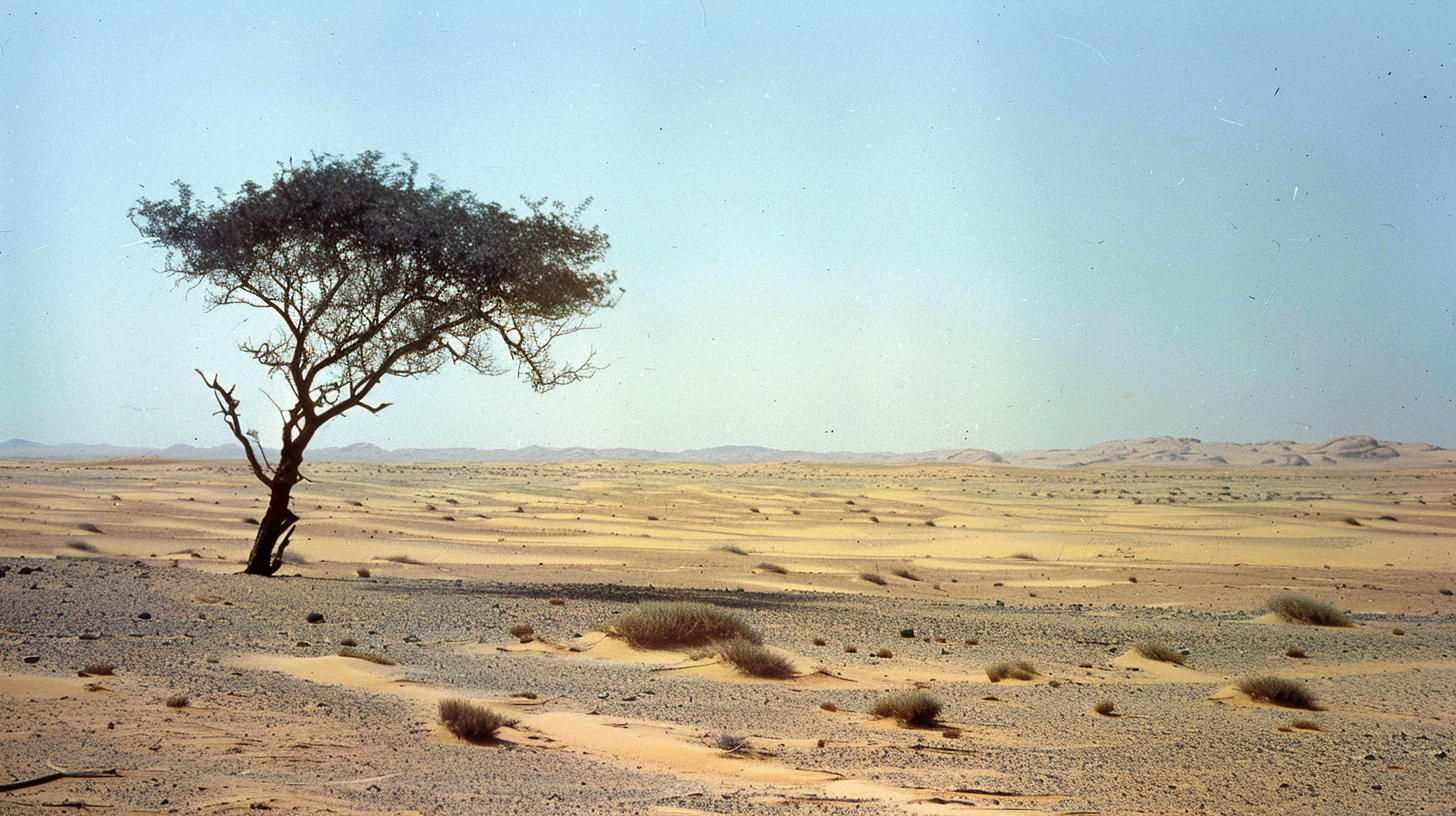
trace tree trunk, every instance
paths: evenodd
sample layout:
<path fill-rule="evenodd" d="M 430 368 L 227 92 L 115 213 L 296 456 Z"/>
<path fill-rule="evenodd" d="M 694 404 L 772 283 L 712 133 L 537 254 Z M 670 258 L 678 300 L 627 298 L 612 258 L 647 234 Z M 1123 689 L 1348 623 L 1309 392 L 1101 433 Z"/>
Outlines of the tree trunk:
<path fill-rule="evenodd" d="M 283 451 L 273 478 L 268 508 L 260 524 L 244 573 L 253 575 L 272 576 L 281 567 L 284 551 L 288 544 L 295 524 L 300 518 L 290 509 L 291 489 L 299 480 L 298 471 L 303 456 L 301 451 Z"/>

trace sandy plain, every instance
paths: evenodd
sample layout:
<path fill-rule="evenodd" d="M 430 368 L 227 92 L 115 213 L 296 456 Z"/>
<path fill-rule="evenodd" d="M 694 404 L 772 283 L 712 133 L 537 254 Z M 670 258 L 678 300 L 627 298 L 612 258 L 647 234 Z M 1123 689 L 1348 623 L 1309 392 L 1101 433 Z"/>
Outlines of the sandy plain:
<path fill-rule="evenodd" d="M 631 463 L 392 465 L 313 464 L 294 497 L 303 521 L 279 578 L 237 576 L 263 496 L 241 462 L 112 460 L 0 464 L 0 787 L 82 768 L 115 771 L 0 790 L 0 813 L 103 806 L 116 813 L 285 811 L 307 813 L 1181 813 L 1400 814 L 1456 811 L 1456 554 L 1456 469 L 1022 469 L 1003 466 Z M 632 650 L 596 631 L 602 622 L 644 600 L 705 600 L 749 622 L 800 671 L 791 681 L 747 679 L 712 658 Z M 451 695 L 491 705 L 519 720 L 491 745 L 466 744 L 439 726 L 435 705 Z M 903 728 L 864 713 L 879 695 L 920 686 L 945 703 L 936 728 Z M 1268 598 L 1292 591 L 1351 612 L 1352 628 L 1287 624 L 1263 609 Z M 1305 683 L 1322 709 L 1302 712 L 1255 702 L 1235 688 L 1241 678 L 1270 674 Z M 1185 667 L 1143 659 L 1133 645 L 1149 639 L 1188 651 Z M 984 668 L 1007 659 L 1034 663 L 1035 680 L 990 682 Z M 396 661 L 390 666 L 337 656 L 343 639 Z M 722 733 L 747 738 L 736 752 L 716 747 Z M 112 663 L 113 675 L 78 677 L 80 669 Z M 1115 702 L 1115 717 L 1094 713 L 1101 700 Z M 534 628 L 524 644 L 510 629 Z"/>

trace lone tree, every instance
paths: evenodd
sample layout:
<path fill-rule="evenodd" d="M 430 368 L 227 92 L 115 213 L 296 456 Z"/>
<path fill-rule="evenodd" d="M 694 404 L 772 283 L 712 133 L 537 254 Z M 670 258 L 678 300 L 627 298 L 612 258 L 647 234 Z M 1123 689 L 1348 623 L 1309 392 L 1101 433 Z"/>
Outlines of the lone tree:
<path fill-rule="evenodd" d="M 269 188 L 250 182 L 213 206 L 195 199 L 189 186 L 178 181 L 176 200 L 139 200 L 129 216 L 142 235 L 168 250 L 164 272 L 187 284 L 204 285 L 209 308 L 238 304 L 268 312 L 278 325 L 266 337 L 246 339 L 239 347 L 286 382 L 294 397 L 292 407 L 279 406 L 283 432 L 276 462 L 270 462 L 256 431 L 245 430 L 234 388 L 198 372 L 216 400 L 225 423 L 243 447 L 253 473 L 271 494 L 244 572 L 270 576 L 278 570 L 298 517 L 290 507 L 291 490 L 300 480 L 304 451 L 324 424 L 356 407 L 376 413 L 390 404 L 365 402 L 385 376 L 413 377 L 435 372 L 448 362 L 462 363 L 484 374 L 505 374 L 509 360 L 538 393 L 592 374 L 591 357 L 577 365 L 558 364 L 549 353 L 554 340 L 579 329 L 587 313 L 610 306 L 614 274 L 589 272 L 609 247 L 606 234 L 580 224 L 581 211 L 529 200 L 523 217 L 462 191 L 446 190 L 433 178 L 427 186 L 416 185 L 417 166 L 386 162 L 379 152 L 364 152 L 354 159 L 320 154 L 298 165 L 280 165 Z"/>

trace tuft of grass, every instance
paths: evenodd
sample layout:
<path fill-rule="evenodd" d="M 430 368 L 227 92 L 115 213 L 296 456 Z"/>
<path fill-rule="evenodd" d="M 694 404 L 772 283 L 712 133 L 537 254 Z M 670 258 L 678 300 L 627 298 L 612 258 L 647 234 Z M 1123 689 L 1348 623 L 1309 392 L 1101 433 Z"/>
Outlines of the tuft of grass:
<path fill-rule="evenodd" d="M 735 617 L 708 604 L 684 602 L 647 602 L 602 624 L 602 629 L 610 636 L 620 638 L 635 648 L 648 649 L 664 649 L 703 646 L 719 641 L 741 639 L 757 644 L 762 642 L 762 637 L 752 628 Z"/>
<path fill-rule="evenodd" d="M 815 646 L 823 647 L 827 645 L 827 639 L 820 637 L 813 637 L 811 643 Z"/>
<path fill-rule="evenodd" d="M 1127 580 L 1131 583 L 1138 583 L 1138 578 L 1135 576 L 1129 576 Z"/>
<path fill-rule="evenodd" d="M 186 695 L 178 695 L 167 698 L 164 702 L 164 706 L 171 708 L 184 708 L 188 706 L 190 701 Z"/>
<path fill-rule="evenodd" d="M 729 544 L 714 548 L 719 551 L 733 554 L 747 556 L 748 552 L 738 545 L 733 544 Z"/>
<path fill-rule="evenodd" d="M 1268 703 L 1282 707 L 1310 710 L 1323 710 L 1316 703 L 1313 695 L 1299 682 L 1269 675 L 1245 679 L 1238 684 L 1239 690 L 1247 694 L 1255 701 Z"/>
<path fill-rule="evenodd" d="M 115 665 L 108 663 L 94 663 L 87 665 L 79 672 L 80 676 L 113 676 Z"/>
<path fill-rule="evenodd" d="M 1451 596 L 1454 594 L 1452 589 L 1446 588 L 1442 588 L 1438 590 L 1438 593 L 1444 596 Z"/>
<path fill-rule="evenodd" d="M 356 576 L 363 578 L 367 578 L 371 577 L 371 571 L 366 567 L 360 567 L 356 569 Z"/>
<path fill-rule="evenodd" d="M 1039 561 L 1038 557 L 1030 553 L 1022 552 L 1011 554 L 1010 558 L 1016 560 L 1035 561 Z"/>
<path fill-rule="evenodd" d="M 554 597 L 548 600 L 548 604 L 555 606 L 564 606 L 567 604 L 567 600 L 564 598 L 558 597 Z"/>
<path fill-rule="evenodd" d="M 836 704 L 832 702 L 826 701 L 820 703 L 819 708 L 824 711 L 832 713 L 836 712 L 839 710 Z"/>
<path fill-rule="evenodd" d="M 1113 716 L 1115 711 L 1115 705 L 1113 701 L 1109 700 L 1101 700 L 1094 706 L 1094 711 L 1101 716 Z"/>
<path fill-rule="evenodd" d="M 893 658 L 894 655 L 891 649 L 885 648 L 881 648 L 875 652 L 875 657 L 885 659 Z"/>
<path fill-rule="evenodd" d="M 1307 719 L 1297 719 L 1291 722 L 1291 727 L 1295 729 L 1311 731 L 1320 731 L 1322 730 L 1318 723 Z"/>
<path fill-rule="evenodd" d="M 1181 652 L 1160 642 L 1154 641 L 1141 641 L 1134 646 L 1135 650 L 1147 659 L 1175 664 L 1180 666 L 1185 664 L 1186 658 Z"/>
<path fill-rule="evenodd" d="M 883 586 L 887 584 L 887 580 L 881 575 L 874 573 L 865 572 L 860 574 L 859 577 L 863 580 L 873 584 Z"/>
<path fill-rule="evenodd" d="M 719 732 L 713 736 L 714 745 L 719 749 L 731 753 L 739 750 L 747 746 L 749 741 L 747 736 L 733 734 L 725 730 L 726 731 Z"/>
<path fill-rule="evenodd" d="M 968 638 L 963 642 L 968 646 L 975 646 L 979 645 L 979 638 Z"/>
<path fill-rule="evenodd" d="M 346 647 L 352 647 L 357 646 L 357 642 L 354 638 L 350 637 L 346 637 L 340 640 L 340 645 Z"/>
<path fill-rule="evenodd" d="M 500 728 L 515 725 L 516 721 L 492 709 L 477 705 L 461 698 L 445 698 L 439 702 L 439 712 L 440 720 L 449 731 L 462 739 L 472 742 L 491 742 Z"/>
<path fill-rule="evenodd" d="M 1272 597 L 1267 604 L 1268 609 L 1287 621 L 1312 625 L 1334 627 L 1349 627 L 1354 625 L 1350 619 L 1330 605 L 1301 596 L 1291 595 Z"/>
<path fill-rule="evenodd" d="M 358 649 L 345 645 L 339 650 L 338 655 L 340 656 L 364 660 L 381 665 L 396 665 L 396 662 L 387 657 L 377 653 Z"/>
<path fill-rule="evenodd" d="M 741 638 L 735 638 L 717 643 L 717 649 L 722 658 L 743 673 L 750 676 L 765 679 L 789 679 L 797 674 L 791 662 L 785 658 L 769 651 L 760 644 Z"/>
<path fill-rule="evenodd" d="M 1348 525 L 1358 527 L 1363 525 L 1357 518 L 1351 517 L 1347 517 L 1343 519 L 1344 523 Z"/>
<path fill-rule="evenodd" d="M 946 727 L 941 730 L 942 737 L 946 739 L 958 739 L 962 737 L 963 733 L 962 729 L 951 727 Z"/>
<path fill-rule="evenodd" d="M 942 704 L 934 695 L 922 690 L 909 690 L 895 693 L 877 700 L 868 711 L 873 716 L 883 718 L 893 718 L 906 725 L 925 727 L 933 726 L 942 709 Z"/>
<path fill-rule="evenodd" d="M 242 519 L 243 523 L 255 526 L 258 526 L 260 523 L 258 519 L 254 517 L 246 517 Z"/>
<path fill-rule="evenodd" d="M 528 624 L 519 624 L 511 627 L 509 631 L 512 636 L 523 642 L 528 642 L 532 637 L 534 633 L 533 627 Z"/>
<path fill-rule="evenodd" d="M 1292 647 L 1287 649 L 1285 654 L 1289 657 L 1299 659 L 1305 659 L 1309 656 L 1301 649 Z"/>
<path fill-rule="evenodd" d="M 780 565 L 769 562 L 762 562 L 757 565 L 756 569 L 765 572 L 780 574 L 787 574 L 788 570 Z"/>
<path fill-rule="evenodd" d="M 100 534 L 104 534 L 100 527 L 92 523 L 82 523 L 78 525 L 78 529 L 89 532 Z"/>
<path fill-rule="evenodd" d="M 847 645 L 843 647 L 844 653 L 853 654 L 858 652 L 857 646 L 851 645 Z"/>
<path fill-rule="evenodd" d="M 1406 634 L 1405 630 L 1401 628 L 1392 628 L 1392 634 L 1398 636 L 1402 636 Z"/>
<path fill-rule="evenodd" d="M 65 544 L 65 547 L 74 550 L 82 552 L 96 552 L 97 548 L 92 544 L 82 541 L 70 541 Z"/>
<path fill-rule="evenodd" d="M 402 554 L 391 556 L 376 556 L 376 560 L 380 560 L 395 563 L 409 565 L 423 565 L 424 562 L 418 560 L 406 554 Z"/>
<path fill-rule="evenodd" d="M 1030 663 L 1024 660 L 1018 660 L 999 663 L 986 668 L 986 673 L 991 683 L 999 682 L 1004 679 L 1025 680 L 1033 680 L 1037 673 L 1035 667 Z"/>
<path fill-rule="evenodd" d="M 923 580 L 918 576 L 907 568 L 898 568 L 891 571 L 891 574 L 904 579 L 917 582 Z"/>

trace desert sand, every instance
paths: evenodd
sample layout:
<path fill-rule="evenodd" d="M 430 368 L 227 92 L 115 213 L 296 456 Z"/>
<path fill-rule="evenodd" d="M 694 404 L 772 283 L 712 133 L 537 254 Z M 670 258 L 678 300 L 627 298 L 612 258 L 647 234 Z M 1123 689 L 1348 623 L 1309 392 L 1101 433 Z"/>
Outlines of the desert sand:
<path fill-rule="evenodd" d="M 0 787 L 47 779 L 0 793 L 0 811 L 30 813 L 45 804 L 120 813 L 698 813 L 1225 813 L 1345 814 L 1451 812 L 1456 802 L 1456 555 L 1456 467 L 1400 468 L 1143 467 L 1136 459 L 1064 469 L 935 463 L 889 465 L 628 463 L 391 465 L 314 463 L 294 496 L 302 520 L 283 573 L 271 580 L 238 575 L 264 495 L 241 462 L 132 460 L 0 462 Z M 752 625 L 798 672 L 789 680 L 749 679 L 709 654 L 636 651 L 599 631 L 602 623 L 646 600 L 706 601 Z M 438 723 L 437 703 L 448 696 L 485 703 L 518 721 L 487 744 L 463 742 Z M 917 687 L 944 703 L 934 727 L 910 728 L 865 713 L 879 696 Z M 1352 627 L 1291 624 L 1266 611 L 1269 598 L 1293 592 L 1349 612 Z M 1319 710 L 1291 710 L 1248 698 L 1238 682 L 1262 674 L 1298 681 L 1317 697 Z M 985 667 L 1022 659 L 1036 666 L 1033 680 L 990 682 Z M 1136 645 L 1152 639 L 1187 653 L 1184 666 L 1143 658 Z M 345 639 L 394 665 L 338 656 Z M 102 663 L 113 673 L 77 676 Z"/>

